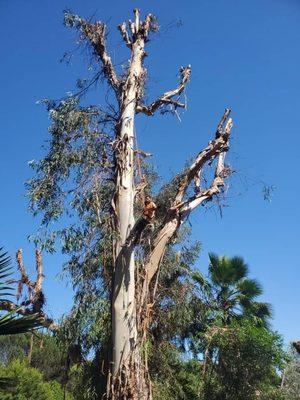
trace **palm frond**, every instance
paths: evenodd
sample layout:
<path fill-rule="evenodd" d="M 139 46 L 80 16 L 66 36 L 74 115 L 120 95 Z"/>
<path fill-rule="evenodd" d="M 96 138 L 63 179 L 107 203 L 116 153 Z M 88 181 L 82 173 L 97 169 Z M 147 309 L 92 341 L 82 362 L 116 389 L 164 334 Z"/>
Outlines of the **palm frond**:
<path fill-rule="evenodd" d="M 11 296 L 12 294 L 12 290 L 13 290 L 11 286 L 9 286 L 9 282 L 5 279 L 8 277 L 12 275 L 12 270 L 10 266 L 11 259 L 7 254 L 6 252 L 3 252 L 3 248 L 1 246 L 0 251 L 0 300 L 5 301 L 6 301 L 6 297 L 5 299 L 4 296 Z"/>
<path fill-rule="evenodd" d="M 20 310 L 18 308 L 5 314 L 0 316 L 0 336 L 4 335 L 25 333 L 32 330 L 39 328 L 41 325 L 40 317 L 35 314 L 25 315 L 19 316 L 18 313 Z M 11 291 L 13 290 L 9 285 L 10 282 L 5 279 L 13 273 L 10 264 L 11 260 L 7 253 L 3 252 L 3 248 L 0 248 L 0 301 L 9 301 L 3 297 L 12 295 Z"/>
<path fill-rule="evenodd" d="M 10 266 L 11 259 L 7 254 L 7 252 L 3 252 L 3 247 L 0 247 L 0 272 L 4 269 Z"/>
<path fill-rule="evenodd" d="M 7 313 L 7 314 L 0 316 L 0 336 L 4 335 L 15 334 L 25 333 L 32 330 L 37 329 L 41 326 L 40 319 L 38 315 L 34 314 L 23 316 L 19 316 L 15 313 L 19 310 L 15 310 Z"/>
<path fill-rule="evenodd" d="M 221 267 L 222 259 L 221 257 L 214 253 L 209 253 L 209 258 L 210 262 L 209 267 L 209 274 L 211 279 L 213 283 L 218 284 L 222 281 Z"/>
<path fill-rule="evenodd" d="M 243 258 L 239 256 L 235 256 L 235 257 L 230 258 L 230 265 L 234 272 L 235 277 L 235 281 L 241 280 L 247 276 L 249 272 L 249 268 L 247 264 L 245 262 Z"/>
<path fill-rule="evenodd" d="M 253 301 L 251 302 L 252 314 L 262 319 L 271 318 L 273 313 L 272 307 L 269 303 L 263 302 L 259 302 Z"/>
<path fill-rule="evenodd" d="M 257 280 L 253 279 L 244 279 L 237 284 L 238 289 L 242 295 L 249 299 L 252 299 L 259 296 L 263 293 L 263 290 L 261 285 Z"/>
<path fill-rule="evenodd" d="M 192 279 L 201 287 L 206 286 L 208 283 L 208 281 L 207 281 L 202 273 L 198 271 L 194 271 L 192 275 Z"/>
<path fill-rule="evenodd" d="M 220 286 L 236 284 L 239 280 L 245 278 L 248 273 L 248 267 L 242 258 L 237 256 L 232 258 L 226 257 L 224 256 L 220 257 L 213 253 L 209 253 L 210 264 L 209 267 L 209 271 L 211 279 L 214 283 Z"/>

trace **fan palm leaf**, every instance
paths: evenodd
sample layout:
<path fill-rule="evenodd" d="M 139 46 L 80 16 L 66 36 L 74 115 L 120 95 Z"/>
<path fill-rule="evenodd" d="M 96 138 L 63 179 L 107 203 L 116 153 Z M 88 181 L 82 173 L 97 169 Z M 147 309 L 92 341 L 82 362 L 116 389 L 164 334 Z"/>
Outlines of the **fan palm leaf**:
<path fill-rule="evenodd" d="M 39 316 L 35 314 L 27 315 L 19 317 L 16 313 L 19 309 L 9 312 L 2 316 L 0 316 L 0 336 L 5 335 L 17 334 L 24 333 L 28 332 L 28 331 L 36 329 L 40 327 L 40 320 Z"/>
<path fill-rule="evenodd" d="M 221 319 L 225 325 L 230 322 L 232 318 L 240 318 L 244 317 L 251 318 L 255 318 L 259 324 L 267 325 L 267 320 L 271 317 L 272 313 L 270 306 L 266 303 L 256 301 L 257 297 L 263 293 L 262 287 L 257 280 L 248 278 L 249 268 L 242 257 L 236 256 L 231 258 L 223 256 L 221 257 L 214 253 L 209 253 L 210 264 L 208 269 L 209 273 L 208 279 L 204 278 L 203 275 L 197 273 L 193 275 L 194 280 L 201 289 L 202 292 L 209 292 L 208 299 L 216 319 Z"/>
<path fill-rule="evenodd" d="M 11 259 L 10 258 L 5 251 L 4 253 L 2 246 L 0 249 L 0 299 L 1 301 L 5 301 L 7 300 L 5 296 L 11 296 L 12 294 L 12 290 L 13 290 L 11 286 L 9 286 L 9 281 L 7 281 L 7 278 L 12 275 L 12 269 L 10 266 Z"/>

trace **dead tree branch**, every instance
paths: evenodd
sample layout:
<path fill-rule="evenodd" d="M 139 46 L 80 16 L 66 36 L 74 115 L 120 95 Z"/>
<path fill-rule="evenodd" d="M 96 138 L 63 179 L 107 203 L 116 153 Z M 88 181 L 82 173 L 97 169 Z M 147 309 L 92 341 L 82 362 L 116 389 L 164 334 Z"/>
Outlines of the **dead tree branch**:
<path fill-rule="evenodd" d="M 43 272 L 42 255 L 40 250 L 36 250 L 35 257 L 36 262 L 35 266 L 36 272 L 36 281 L 32 281 L 29 277 L 23 262 L 23 256 L 22 249 L 19 249 L 16 254 L 16 258 L 18 269 L 20 274 L 20 278 L 17 282 L 18 284 L 16 296 L 17 302 L 22 297 L 24 286 L 27 288 L 27 295 L 20 305 L 10 301 L 0 301 L 0 310 L 13 311 L 20 315 L 25 315 L 38 314 L 40 319 L 41 325 L 47 328 L 54 329 L 56 327 L 52 319 L 44 313 L 43 309 L 45 302 L 45 297 L 42 290 L 42 285 L 44 276 Z"/>
<path fill-rule="evenodd" d="M 189 81 L 191 72 L 191 66 L 189 65 L 186 67 L 180 67 L 180 82 L 177 88 L 164 93 L 156 100 L 148 106 L 143 104 L 138 104 L 136 108 L 136 113 L 143 113 L 149 116 L 153 116 L 155 112 L 163 105 L 168 104 L 172 105 L 175 109 L 179 107 L 180 108 L 185 108 L 186 104 L 182 103 L 176 99 L 174 99 L 175 96 L 179 96 L 183 92 Z"/>
<path fill-rule="evenodd" d="M 209 142 L 208 146 L 198 154 L 191 166 L 183 172 L 181 180 L 174 200 L 167 213 L 165 220 L 153 241 L 152 251 L 150 253 L 145 267 L 146 271 L 146 275 L 141 296 L 141 306 L 145 302 L 151 281 L 157 272 L 167 246 L 191 211 L 200 205 L 210 200 L 221 192 L 225 185 L 225 179 L 230 175 L 231 171 L 225 164 L 225 155 L 229 148 L 229 141 L 230 133 L 233 123 L 229 118 L 230 110 L 226 109 L 217 129 L 216 138 Z M 212 162 L 217 156 L 218 159 L 213 180 L 210 187 L 201 190 L 192 197 L 184 199 L 188 188 L 201 171 L 205 165 Z"/>
<path fill-rule="evenodd" d="M 132 44 L 132 41 L 130 37 L 128 32 L 126 23 L 124 22 L 118 26 L 118 28 L 120 31 L 123 39 L 125 43 L 128 48 L 131 48 Z"/>

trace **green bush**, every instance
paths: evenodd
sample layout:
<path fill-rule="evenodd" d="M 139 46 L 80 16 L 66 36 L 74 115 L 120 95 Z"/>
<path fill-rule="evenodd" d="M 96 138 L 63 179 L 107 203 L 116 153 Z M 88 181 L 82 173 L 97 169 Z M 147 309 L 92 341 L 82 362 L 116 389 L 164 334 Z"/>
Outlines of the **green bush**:
<path fill-rule="evenodd" d="M 43 381 L 43 376 L 37 369 L 28 367 L 25 362 L 14 360 L 6 367 L 0 365 L 0 373 L 1 377 L 12 378 L 14 383 L 11 388 L 3 389 L 0 392 L 0 400 L 64 400 L 63 391 L 58 382 L 53 381 L 48 383 Z M 72 400 L 68 396 L 67 399 Z"/>

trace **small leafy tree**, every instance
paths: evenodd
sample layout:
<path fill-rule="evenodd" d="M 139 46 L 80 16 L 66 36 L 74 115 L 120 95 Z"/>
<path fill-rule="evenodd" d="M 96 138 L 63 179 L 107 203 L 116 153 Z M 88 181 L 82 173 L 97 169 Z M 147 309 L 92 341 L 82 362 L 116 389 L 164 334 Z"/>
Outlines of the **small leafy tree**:
<path fill-rule="evenodd" d="M 270 332 L 267 328 L 255 326 L 252 321 L 243 320 L 242 322 L 234 322 L 228 326 L 224 327 L 212 328 L 207 334 L 210 338 L 210 346 L 211 362 L 208 368 L 203 384 L 203 398 L 208 400 L 229 400 L 233 399 L 238 400 L 250 400 L 258 398 L 265 398 L 272 395 L 271 399 L 280 398 L 281 394 L 279 389 L 280 383 L 280 378 L 277 371 L 283 369 L 283 364 L 285 355 L 282 349 L 282 339 L 278 334 Z"/>
<path fill-rule="evenodd" d="M 299 346 L 297 350 L 293 347 L 292 347 L 290 360 L 287 364 L 283 373 L 282 380 L 282 391 L 286 400 L 293 399 L 300 399 L 300 365 Z M 299 344 L 299 342 L 294 342 L 295 344 Z"/>
<path fill-rule="evenodd" d="M 8 390 L 0 390 L 0 400 L 7 400 L 62 400 L 66 399 L 71 400 L 71 397 L 67 394 L 66 398 L 58 382 L 47 383 L 43 381 L 43 376 L 38 370 L 27 366 L 26 362 L 15 360 L 5 367 L 0 365 L 0 374 L 8 379 L 10 379 L 14 382 L 14 386 Z"/>
<path fill-rule="evenodd" d="M 3 365 L 7 365 L 14 360 L 17 359 L 21 361 L 28 361 L 30 353 L 30 366 L 37 369 L 42 373 L 45 380 L 47 381 L 55 379 L 61 383 L 63 382 L 63 378 L 67 355 L 62 346 L 52 334 L 40 332 L 32 337 L 31 334 L 13 335 L 4 336 L 0 338 L 0 346 L 1 348 L 0 361 Z"/>

